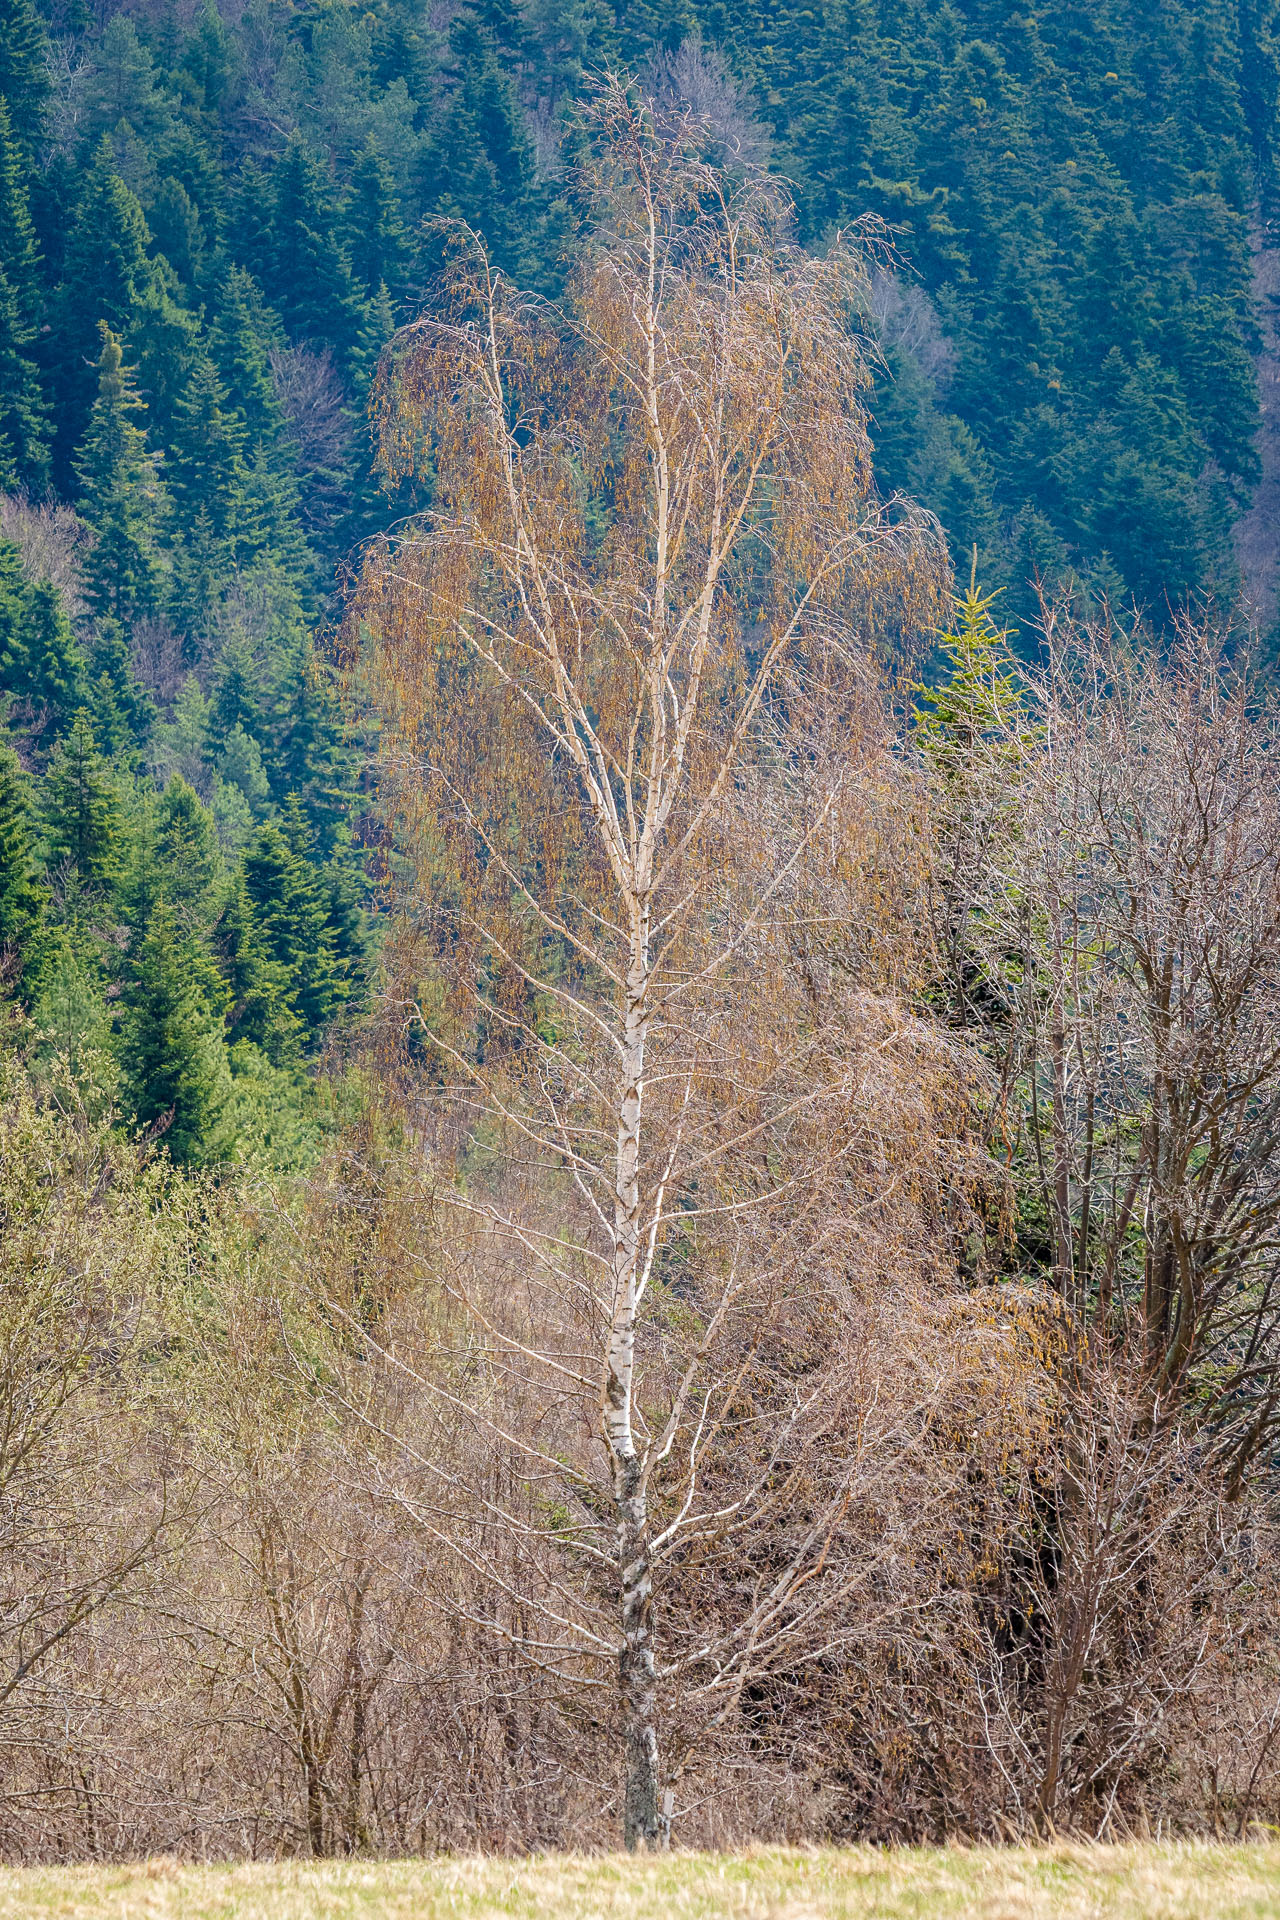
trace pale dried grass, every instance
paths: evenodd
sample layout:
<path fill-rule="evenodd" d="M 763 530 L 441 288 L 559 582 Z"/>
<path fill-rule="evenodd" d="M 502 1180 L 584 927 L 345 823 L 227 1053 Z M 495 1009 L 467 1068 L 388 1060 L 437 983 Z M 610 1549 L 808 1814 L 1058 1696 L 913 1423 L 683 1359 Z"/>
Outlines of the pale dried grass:
<path fill-rule="evenodd" d="M 529 1920 L 704 1920 L 721 1915 L 759 1920 L 914 1920 L 918 1916 L 965 1916 L 967 1920 L 1140 1920 L 1256 1920 L 1280 1914 L 1280 1845 L 1224 1847 L 1186 1844 L 1093 1847 L 797 1850 L 765 1848 L 735 1855 L 675 1854 L 653 1858 L 555 1856 L 518 1863 L 476 1857 L 372 1865 L 358 1862 L 185 1867 L 163 1858 L 125 1867 L 0 1871 L 0 1920 L 43 1915 L 69 1920 L 284 1920 L 451 1920 L 504 1915 Z"/>

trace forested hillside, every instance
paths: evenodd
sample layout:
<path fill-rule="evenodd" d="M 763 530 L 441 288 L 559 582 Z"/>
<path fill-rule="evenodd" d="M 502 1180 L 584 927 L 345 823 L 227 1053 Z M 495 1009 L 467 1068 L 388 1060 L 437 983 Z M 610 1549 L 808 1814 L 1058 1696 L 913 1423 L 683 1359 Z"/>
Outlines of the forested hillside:
<path fill-rule="evenodd" d="M 0 761 L 0 925 L 8 992 L 30 1010 L 38 1051 L 97 1051 L 133 1119 L 163 1126 L 180 1158 L 306 1154 L 321 1121 L 304 1069 L 367 991 L 370 820 L 358 733 L 345 732 L 315 641 L 358 543 L 404 507 L 376 485 L 364 409 L 381 347 L 417 310 L 439 262 L 438 216 L 462 216 L 483 231 L 502 269 L 553 292 L 572 261 L 581 214 L 571 183 L 571 110 L 587 73 L 621 61 L 705 113 L 723 152 L 768 162 L 793 184 L 801 241 L 821 249 L 839 227 L 875 215 L 890 241 L 865 320 L 884 354 L 872 414 L 878 476 L 933 509 L 1015 620 L 1031 612 L 1033 575 L 1140 599 L 1160 621 L 1189 594 L 1235 590 L 1230 529 L 1259 473 L 1248 236 L 1275 207 L 1277 48 L 1274 6 L 1113 1 L 1021 11 L 983 5 L 583 5 L 573 0 L 204 5 L 2 1 L 0 20 L 0 687 L 8 744 Z"/>

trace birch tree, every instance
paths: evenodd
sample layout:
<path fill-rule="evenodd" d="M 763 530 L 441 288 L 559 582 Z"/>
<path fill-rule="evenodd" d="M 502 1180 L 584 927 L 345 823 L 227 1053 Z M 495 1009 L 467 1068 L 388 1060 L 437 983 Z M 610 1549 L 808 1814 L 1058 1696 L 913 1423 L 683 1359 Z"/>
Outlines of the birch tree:
<path fill-rule="evenodd" d="M 846 237 L 817 259 L 789 243 L 789 206 L 775 184 L 704 164 L 701 128 L 609 84 L 586 126 L 589 156 L 574 184 L 596 223 L 584 265 L 557 306 L 516 292 L 495 269 L 476 234 L 454 231 L 434 311 L 393 343 L 377 397 L 384 465 L 429 487 L 431 506 L 368 554 L 353 616 L 364 678 L 383 719 L 383 795 L 418 863 L 420 917 L 443 984 L 435 1005 L 410 1008 L 459 1126 L 458 1177 L 439 1194 L 457 1220 L 442 1238 L 456 1256 L 470 1232 L 507 1263 L 510 1293 L 497 1303 L 455 1257 L 449 1282 L 492 1390 L 482 1417 L 527 1476 L 522 1538 L 538 1538 L 554 1482 L 562 1576 L 554 1602 L 544 1587 L 537 1660 L 568 1677 L 615 1668 L 625 1774 L 623 1824 L 628 1845 L 653 1844 L 662 1831 L 659 1689 L 696 1670 L 721 1705 L 739 1696 L 753 1655 L 839 1602 L 824 1548 L 849 1497 L 848 1473 L 826 1473 L 810 1513 L 728 1634 L 664 1659 L 654 1640 L 654 1574 L 673 1557 L 749 1523 L 816 1441 L 834 1461 L 858 1424 L 788 1379 L 772 1406 L 768 1445 L 752 1427 L 752 1472 L 718 1497 L 708 1463 L 741 1421 L 745 1384 L 793 1306 L 804 1261 L 836 1238 L 837 1200 L 856 1163 L 892 1185 L 872 1142 L 899 1068 L 947 1077 L 918 1027 L 891 1001 L 774 993 L 814 894 L 804 876 L 838 844 L 844 788 L 838 729 L 861 659 L 934 620 L 946 567 L 935 524 L 874 492 L 866 415 L 866 237 Z M 824 775 L 790 723 L 820 681 L 826 693 Z M 438 1392 L 480 1418 L 455 1377 Z M 552 1438 L 538 1412 L 564 1405 Z M 466 1552 L 486 1554 L 484 1525 Z"/>

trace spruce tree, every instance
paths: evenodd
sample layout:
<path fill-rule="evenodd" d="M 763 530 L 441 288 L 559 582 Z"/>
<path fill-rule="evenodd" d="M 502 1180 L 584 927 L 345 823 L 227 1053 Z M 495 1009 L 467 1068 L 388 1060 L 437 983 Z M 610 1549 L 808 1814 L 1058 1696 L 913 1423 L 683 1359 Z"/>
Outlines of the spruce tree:
<path fill-rule="evenodd" d="M 491 41 L 506 65 L 510 66 L 531 53 L 531 41 L 522 0 L 466 0 L 462 12 L 470 16 Z"/>
<path fill-rule="evenodd" d="M 198 209 L 183 181 L 170 177 L 161 181 L 148 206 L 148 222 L 154 241 L 180 283 L 186 298 L 196 296 L 204 281 L 208 264 L 209 244 Z"/>
<path fill-rule="evenodd" d="M 281 829 L 295 857 L 307 863 L 325 914 L 326 939 L 331 950 L 333 986 L 330 1020 L 360 997 L 363 985 L 362 974 L 367 955 L 365 924 L 360 902 L 360 859 L 347 831 L 336 830 L 329 857 L 325 859 L 314 827 L 299 794 L 288 795 L 280 819 Z"/>
<path fill-rule="evenodd" d="M 131 862 L 119 889 L 122 917 L 133 930 L 130 952 L 134 953 L 155 909 L 162 901 L 174 910 L 181 931 L 205 942 L 220 913 L 223 867 L 213 818 L 192 788 L 177 775 L 160 795 L 146 791 L 133 821 Z"/>
<path fill-rule="evenodd" d="M 119 340 L 104 321 L 100 326 L 101 346 L 98 362 L 98 393 L 76 464 L 82 490 L 80 510 L 98 536 L 85 566 L 85 595 L 96 614 L 118 621 L 127 632 L 137 615 L 155 610 L 160 596 L 161 574 L 156 532 L 164 501 L 154 460 L 147 449 L 146 434 L 136 417 L 146 413 L 129 368 L 125 367 Z"/>
<path fill-rule="evenodd" d="M 166 263 L 161 263 L 137 302 L 123 343 L 137 372 L 138 385 L 145 396 L 151 442 L 157 450 L 168 448 L 180 406 L 205 352 L 199 318 L 182 307 L 174 278 Z"/>
<path fill-rule="evenodd" d="M 270 372 L 270 353 L 273 344 L 284 344 L 278 322 L 266 309 L 261 292 L 249 273 L 236 266 L 228 271 L 216 295 L 217 305 L 208 338 L 209 350 L 228 397 L 228 403 L 240 419 L 249 449 L 275 449 L 284 425 Z M 280 336 L 278 342 L 271 341 L 273 332 Z"/>
<path fill-rule="evenodd" d="M 292 796 L 304 811 L 309 827 L 326 852 L 332 845 L 351 810 L 358 783 L 358 755 L 344 738 L 342 717 L 332 687 L 311 650 L 295 653 L 281 682 L 279 709 L 281 736 L 273 764 L 279 792 Z"/>
<path fill-rule="evenodd" d="M 198 940 L 184 930 L 175 909 L 163 898 L 153 907 L 142 935 L 131 952 L 124 998 L 125 1017 L 121 1039 L 122 1098 L 136 1126 L 159 1130 L 170 1157 L 180 1163 L 199 1163 L 209 1157 L 227 1094 L 229 1081 L 222 1027 L 226 993 L 217 970 Z"/>
<path fill-rule="evenodd" d="M 1028 721 L 1019 669 L 1009 649 L 1010 631 L 997 627 L 991 613 L 997 595 L 979 590 L 975 547 L 967 591 L 955 597 L 952 630 L 938 634 L 940 671 L 936 685 L 914 689 L 922 698 L 914 716 L 916 739 L 940 788 L 936 865 L 942 962 L 936 994 L 956 1026 L 968 1027 L 980 1007 L 983 1019 L 999 1018 L 1007 1000 L 1007 984 L 993 971 L 978 934 L 987 916 L 980 879 L 992 830 L 1016 832 L 1021 770 L 1036 746 L 1034 726 Z"/>
<path fill-rule="evenodd" d="M 94 369 L 100 355 L 102 325 L 120 336 L 129 328 L 154 277 L 147 250 L 149 236 L 139 203 L 116 173 L 110 144 L 104 139 L 81 183 L 77 209 L 67 241 L 63 277 L 54 312 L 53 387 L 56 426 L 55 477 L 61 486 L 70 480 L 72 453 L 83 437 L 98 385 Z"/>
<path fill-rule="evenodd" d="M 326 904 L 316 869 L 292 847 L 279 826 L 270 821 L 261 827 L 241 863 L 246 890 L 269 955 L 285 970 L 291 1001 L 308 1030 L 311 1046 L 317 1046 L 341 999 Z"/>
<path fill-rule="evenodd" d="M 15 754 L 6 746 L 0 744 L 0 993 L 30 970 L 32 941 L 39 927 L 48 894 L 37 879 L 34 829 L 25 777 Z"/>
<path fill-rule="evenodd" d="M 131 18 L 119 11 L 108 18 L 100 38 L 91 53 L 84 88 L 85 133 L 90 137 L 115 133 L 126 127 L 148 147 L 153 144 L 171 116 L 166 95 L 157 87 L 155 65 Z"/>
<path fill-rule="evenodd" d="M 315 568 L 298 520 L 298 488 L 294 468 L 295 447 L 284 432 L 284 421 L 271 373 L 270 353 L 285 344 L 284 332 L 250 275 L 237 268 L 230 271 L 219 293 L 219 306 L 209 333 L 209 349 L 223 387 L 230 428 L 238 436 L 241 453 L 236 475 L 237 559 L 242 568 L 268 557 L 288 574 L 310 602 Z"/>
<path fill-rule="evenodd" d="M 86 664 L 57 591 L 48 581 L 31 585 L 25 578 L 19 551 L 10 541 L 0 541 L 0 695 L 8 696 L 14 715 L 43 742 L 49 742 L 67 727 L 75 710 L 87 696 Z"/>
<path fill-rule="evenodd" d="M 219 539 L 203 506 L 172 549 L 166 611 L 170 621 L 195 649 L 212 647 L 218 608 L 234 572 L 234 559 L 229 543 Z"/>
<path fill-rule="evenodd" d="M 114 1077 L 113 1034 L 101 945 L 92 934 L 74 921 L 48 927 L 39 944 L 41 950 L 33 971 L 32 1023 L 37 1037 L 38 1057 L 47 1063 L 58 1057 L 81 1085 L 110 1085 Z"/>
<path fill-rule="evenodd" d="M 271 177 L 253 157 L 246 157 L 230 183 L 228 193 L 226 241 L 229 257 L 259 285 L 266 288 L 272 272 L 273 236 Z"/>
<path fill-rule="evenodd" d="M 287 581 L 288 589 L 302 611 L 314 617 L 316 610 L 316 579 L 319 568 L 303 533 L 298 517 L 299 495 L 296 479 L 285 461 L 260 444 L 247 464 L 242 464 L 238 477 L 238 546 L 243 565 L 260 576 L 265 570 L 277 573 Z"/>
<path fill-rule="evenodd" d="M 357 398 L 366 403 L 374 382 L 383 349 L 391 339 L 396 329 L 394 306 L 386 282 L 379 282 L 367 306 L 366 315 L 351 357 L 351 370 Z M 359 422 L 358 437 L 365 445 L 367 461 L 371 474 L 374 465 L 372 444 L 364 418 Z"/>
<path fill-rule="evenodd" d="M 299 134 L 293 134 L 277 166 L 273 180 L 269 276 L 265 285 L 293 341 L 331 346 L 340 357 L 346 357 L 356 341 L 363 318 L 362 306 L 353 283 L 350 262 L 342 242 L 335 206 L 319 164 Z"/>
<path fill-rule="evenodd" d="M 365 1000 L 367 985 L 366 969 L 369 957 L 369 936 L 365 913 L 361 904 L 365 883 L 361 851 L 344 831 L 323 870 L 328 924 L 344 1010 L 349 1013 Z"/>
<path fill-rule="evenodd" d="M 39 260 L 26 183 L 26 164 L 13 131 L 7 101 L 0 95 L 0 267 L 19 301 L 26 321 L 32 322 L 40 283 Z"/>
<path fill-rule="evenodd" d="M 372 138 L 357 156 L 343 213 L 353 276 L 366 298 L 372 298 L 383 284 L 394 299 L 404 294 L 409 265 L 409 245 L 400 211 L 397 192 L 391 170 Z"/>
<path fill-rule="evenodd" d="M 226 395 L 211 359 L 202 353 L 175 408 L 167 449 L 166 483 L 178 529 L 188 533 L 202 514 L 215 542 L 230 549 L 237 533 L 241 495 L 241 459 L 242 437 L 235 415 L 227 410 Z"/>
<path fill-rule="evenodd" d="M 48 64 L 48 42 L 45 28 L 33 0 L 0 0 L 0 97 L 7 102 L 9 122 L 27 168 L 33 167 L 42 137 L 46 110 L 51 91 Z"/>
<path fill-rule="evenodd" d="M 74 223 L 84 170 L 69 153 L 57 151 L 48 154 L 39 173 L 24 180 L 46 296 L 44 313 L 39 318 L 42 338 L 39 364 L 46 373 L 55 365 L 57 346 L 50 335 L 60 307 L 60 296 L 56 290 L 50 298 L 46 290 L 60 288 L 63 277 L 68 243 Z"/>
<path fill-rule="evenodd" d="M 238 722 L 227 735 L 216 757 L 215 812 L 221 804 L 233 809 L 239 819 L 248 821 L 250 826 L 270 811 L 271 785 L 264 768 L 262 752 L 258 743 Z"/>
<path fill-rule="evenodd" d="M 25 184 L 25 161 L 12 130 L 6 102 L 0 96 L 0 470 L 5 476 L 0 485 L 42 490 L 48 480 L 50 425 L 33 350 L 37 335 L 39 263 Z"/>
<path fill-rule="evenodd" d="M 81 891 L 111 891 L 121 870 L 124 840 L 121 806 L 107 768 L 96 746 L 89 714 L 83 708 L 77 714 L 67 738 L 56 747 L 40 790 L 49 865 L 53 869 L 65 869 Z"/>
<path fill-rule="evenodd" d="M 34 339 L 34 329 L 23 317 L 20 304 L 8 279 L 0 269 L 0 491 L 13 491 L 20 487 L 42 489 L 49 473 L 48 414 L 41 391 L 38 371 L 28 351 Z"/>
<path fill-rule="evenodd" d="M 425 200 L 440 211 L 460 215 L 482 232 L 498 264 L 515 277 L 526 277 L 533 269 L 536 220 L 533 147 L 512 80 L 500 61 L 493 31 L 470 11 L 458 15 L 449 30 L 453 84 L 426 159 L 422 182 Z"/>
<path fill-rule="evenodd" d="M 1017 760 L 1022 750 L 1014 724 L 1021 711 L 1022 693 L 1014 659 L 1009 650 L 1010 630 L 997 627 L 991 613 L 997 594 L 980 592 L 977 583 L 977 548 L 972 553 L 970 584 L 954 601 L 954 628 L 936 636 L 945 674 L 936 685 L 916 687 L 922 702 L 915 715 L 916 738 L 929 759 L 946 780 L 967 775 L 972 766 L 974 751 L 983 740 L 995 743 L 997 755 L 1009 750 Z"/>
<path fill-rule="evenodd" d="M 25 597 L 24 642 L 25 656 L 21 670 L 24 693 L 40 718 L 42 735 L 51 738 L 65 731 L 86 692 L 89 675 L 87 663 L 65 610 L 59 591 L 46 580 L 30 587 Z"/>
<path fill-rule="evenodd" d="M 153 833 L 154 856 L 163 894 L 190 932 L 204 932 L 212 925 L 217 913 L 216 893 L 222 876 L 222 864 L 212 817 L 192 787 L 178 775 L 172 776 L 156 808 Z"/>
<path fill-rule="evenodd" d="M 260 743 L 269 736 L 260 671 L 253 647 L 240 634 L 233 634 L 224 647 L 210 696 L 206 725 L 210 760 L 216 760 L 234 729 L 240 727 Z"/>
<path fill-rule="evenodd" d="M 275 1067 L 295 1066 L 301 1059 L 305 1030 L 294 1006 L 294 982 L 289 968 L 274 957 L 262 931 L 242 866 L 235 875 L 215 937 L 219 959 L 231 1002 L 228 1024 L 228 1044 L 246 1041 L 258 1047 Z"/>
<path fill-rule="evenodd" d="M 181 69 L 189 82 L 199 110 L 215 124 L 218 110 L 231 82 L 236 62 L 236 53 L 231 36 L 212 0 L 204 0 L 187 39 L 181 55 Z"/>
<path fill-rule="evenodd" d="M 153 728 L 152 761 L 159 777 L 166 779 L 178 774 L 194 787 L 207 790 L 208 775 L 207 748 L 207 702 L 194 673 L 185 679 L 174 703 L 172 718 Z"/>
<path fill-rule="evenodd" d="M 146 741 L 155 718 L 155 706 L 147 689 L 140 684 L 133 671 L 126 636 L 118 621 L 106 616 L 99 619 L 89 658 L 89 698 L 95 733 L 101 749 L 113 759 L 133 760 L 138 747 Z"/>

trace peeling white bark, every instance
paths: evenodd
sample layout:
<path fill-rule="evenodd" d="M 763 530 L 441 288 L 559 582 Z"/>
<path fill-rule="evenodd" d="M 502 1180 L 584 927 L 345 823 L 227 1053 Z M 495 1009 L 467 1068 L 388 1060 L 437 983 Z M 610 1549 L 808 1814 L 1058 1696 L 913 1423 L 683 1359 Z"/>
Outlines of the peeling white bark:
<path fill-rule="evenodd" d="M 603 1423 L 610 1452 L 616 1501 L 621 1633 L 620 1676 L 625 1748 L 624 1838 L 629 1848 L 655 1845 L 659 1837 L 659 1794 L 655 1664 L 652 1641 L 652 1572 L 648 1517 L 648 1462 L 637 1446 L 633 1414 L 636 1321 L 641 1294 L 640 1139 L 647 1034 L 650 967 L 649 909 L 646 897 L 632 899 L 631 954 L 626 986 L 616 1153 L 613 1306 L 604 1388 Z"/>

